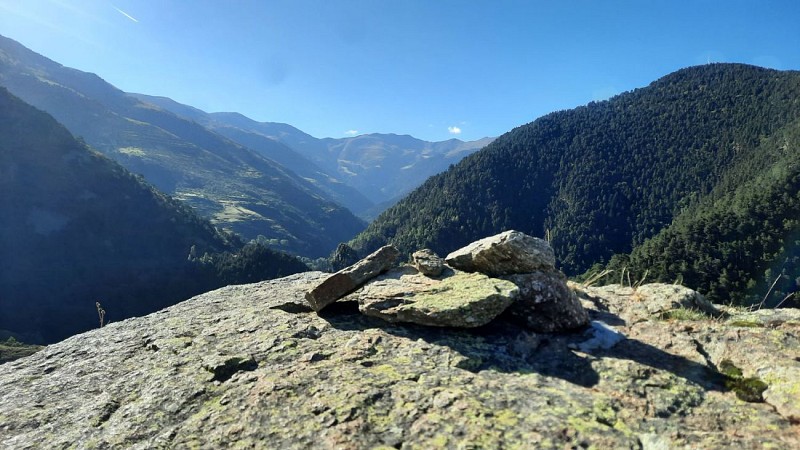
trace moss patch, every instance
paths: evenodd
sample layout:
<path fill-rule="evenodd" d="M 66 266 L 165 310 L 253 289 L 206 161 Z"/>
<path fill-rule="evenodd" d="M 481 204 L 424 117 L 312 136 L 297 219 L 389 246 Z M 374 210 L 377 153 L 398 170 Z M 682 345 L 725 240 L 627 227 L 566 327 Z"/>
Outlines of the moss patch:
<path fill-rule="evenodd" d="M 761 328 L 763 328 L 764 324 L 756 321 L 744 320 L 736 320 L 728 323 L 729 326 L 736 327 Z"/>
<path fill-rule="evenodd" d="M 742 371 L 732 363 L 732 361 L 726 359 L 721 362 L 719 366 L 720 371 L 725 377 L 725 386 L 729 389 L 735 392 L 736 396 L 741 400 L 748 402 L 764 402 L 763 393 L 768 387 L 762 380 L 756 377 L 749 377 L 745 378 Z"/>

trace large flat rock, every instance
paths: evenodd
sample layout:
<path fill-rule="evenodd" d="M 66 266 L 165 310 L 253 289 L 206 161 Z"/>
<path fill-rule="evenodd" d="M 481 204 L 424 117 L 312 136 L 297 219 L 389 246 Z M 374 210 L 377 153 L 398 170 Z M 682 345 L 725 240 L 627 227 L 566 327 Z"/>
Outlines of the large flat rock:
<path fill-rule="evenodd" d="M 478 273 L 468 273 L 450 270 L 438 278 L 432 278 L 419 272 L 411 266 L 405 266 L 388 272 L 372 281 L 346 298 L 357 300 L 362 313 L 392 322 L 407 322 L 431 326 L 472 328 L 487 324 L 509 307 L 517 296 L 518 288 L 511 282 L 494 278 Z"/>
<path fill-rule="evenodd" d="M 792 415 L 800 403 L 797 369 L 800 364 L 800 325 L 768 310 L 759 314 L 759 321 L 737 323 L 737 311 L 727 320 L 686 321 L 649 319 L 628 325 L 615 313 L 626 306 L 608 300 L 589 307 L 589 315 L 623 333 L 627 337 L 609 349 L 597 349 L 588 354 L 569 348 L 587 340 L 583 333 L 534 334 L 497 320 L 479 329 L 435 328 L 392 323 L 360 314 L 350 303 L 334 304 L 319 315 L 305 305 L 304 294 L 328 275 L 314 272 L 251 285 L 233 286 L 210 292 L 151 315 L 118 322 L 47 347 L 33 355 L 0 366 L 0 449 L 74 448 L 279 448 L 283 449 L 394 448 L 684 448 L 723 449 L 800 448 L 800 427 Z M 717 382 L 709 363 L 717 364 L 728 358 L 749 376 L 758 375 L 769 384 L 764 403 L 745 403 Z"/>

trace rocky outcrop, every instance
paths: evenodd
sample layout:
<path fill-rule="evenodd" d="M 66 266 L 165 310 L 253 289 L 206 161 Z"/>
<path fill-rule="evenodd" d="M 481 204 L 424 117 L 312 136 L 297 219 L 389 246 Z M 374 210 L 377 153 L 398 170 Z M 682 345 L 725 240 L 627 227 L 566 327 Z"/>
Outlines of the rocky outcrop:
<path fill-rule="evenodd" d="M 354 264 L 359 261 L 358 254 L 354 249 L 345 243 L 339 243 L 331 258 L 331 265 L 334 271 L 339 271 Z"/>
<path fill-rule="evenodd" d="M 555 259 L 553 251 L 549 244 L 545 241 L 514 230 L 510 230 L 499 234 L 479 240 L 449 254 L 445 259 L 448 265 L 456 269 L 469 272 L 480 272 L 492 276 L 528 273 L 543 270 L 553 270 L 555 263 Z"/>
<path fill-rule="evenodd" d="M 628 296 L 605 289 L 584 288 L 584 302 L 592 320 L 625 337 L 612 345 L 579 348 L 590 336 L 581 331 L 553 334 L 532 333 L 500 318 L 478 329 L 438 328 L 392 323 L 358 313 L 353 302 L 334 303 L 317 315 L 306 306 L 303 294 L 329 275 L 313 272 L 251 285 L 233 286 L 208 293 L 148 316 L 121 321 L 50 346 L 33 355 L 0 366 L 0 448 L 274 448 L 560 448 L 800 448 L 800 388 L 800 312 L 794 310 L 747 312 L 726 308 L 727 318 L 683 320 L 656 315 L 631 323 L 623 319 L 635 305 Z M 725 360 L 742 371 L 742 379 L 757 377 L 767 384 L 762 403 L 742 401 L 719 370 Z"/>
<path fill-rule="evenodd" d="M 448 275 L 437 279 L 424 275 L 411 266 L 404 266 L 388 272 L 344 299 L 358 300 L 360 312 L 367 315 L 381 318 L 391 322 L 407 322 L 431 326 L 472 328 L 488 324 L 513 303 L 518 293 L 518 288 L 512 282 L 491 278 L 483 274 L 462 272 L 449 270 Z"/>
<path fill-rule="evenodd" d="M 635 290 L 634 296 L 636 301 L 645 307 L 650 315 L 654 315 L 663 314 L 675 309 L 680 308 L 699 311 L 710 316 L 720 316 L 720 311 L 716 308 L 701 295 L 697 292 L 684 286 L 659 283 L 644 284 Z"/>
<path fill-rule="evenodd" d="M 356 289 L 365 282 L 386 271 L 393 266 L 399 254 L 398 249 L 388 244 L 354 264 L 331 275 L 306 293 L 305 298 L 313 310 L 319 311 L 340 298 Z"/>
<path fill-rule="evenodd" d="M 658 283 L 644 284 L 636 288 L 617 285 L 610 285 L 587 290 L 576 284 L 570 284 L 571 288 L 584 299 L 601 302 L 607 302 L 611 305 L 625 305 L 623 309 L 615 311 L 625 320 L 629 322 L 635 322 L 650 319 L 654 317 L 667 318 L 673 315 L 682 313 L 686 314 L 692 313 L 714 317 L 721 316 L 721 311 L 705 299 L 701 294 L 684 286 Z"/>

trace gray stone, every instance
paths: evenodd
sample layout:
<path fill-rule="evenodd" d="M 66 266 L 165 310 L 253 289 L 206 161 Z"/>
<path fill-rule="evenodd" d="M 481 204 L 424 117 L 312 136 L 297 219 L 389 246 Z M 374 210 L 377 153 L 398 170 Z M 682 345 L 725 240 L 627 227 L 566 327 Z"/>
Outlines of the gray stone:
<path fill-rule="evenodd" d="M 699 311 L 710 316 L 716 317 L 720 315 L 720 311 L 716 308 L 699 293 L 689 288 L 680 285 L 657 283 L 640 285 L 635 291 L 634 296 L 638 301 L 642 302 L 650 314 L 655 315 L 662 314 L 672 310 L 680 308 Z"/>
<path fill-rule="evenodd" d="M 479 240 L 449 254 L 445 259 L 448 265 L 456 269 L 471 272 L 480 272 L 492 276 L 527 273 L 542 270 L 554 269 L 555 261 L 553 250 L 547 242 L 541 239 L 532 237 L 520 232 L 512 230 Z"/>
<path fill-rule="evenodd" d="M 119 321 L 49 346 L 32 355 L 0 366 L 0 448 L 311 448 L 531 448 L 688 448 L 783 449 L 800 448 L 800 329 L 793 311 L 762 310 L 749 327 L 751 313 L 727 308 L 730 318 L 683 321 L 651 317 L 639 323 L 624 323 L 613 311 L 624 311 L 636 302 L 629 296 L 611 296 L 587 287 L 589 314 L 628 337 L 611 348 L 589 355 L 569 349 L 587 340 L 582 332 L 529 335 L 497 319 L 481 330 L 414 326 L 390 323 L 347 310 L 322 317 L 307 309 L 285 307 L 303 302 L 304 293 L 328 276 L 314 271 L 277 280 L 217 289 L 148 316 Z M 712 366 L 725 360 L 731 360 L 747 377 L 758 376 L 768 384 L 763 403 L 746 403 L 714 379 Z"/>
<path fill-rule="evenodd" d="M 589 321 L 588 314 L 574 292 L 567 287 L 566 279 L 562 273 L 554 270 L 512 275 L 503 278 L 514 283 L 520 290 L 517 300 L 503 313 L 504 317 L 532 331 L 539 332 L 554 332 L 568 330 L 585 326 Z"/>
<path fill-rule="evenodd" d="M 721 311 L 705 299 L 701 294 L 685 286 L 657 283 L 643 285 L 636 288 L 614 284 L 589 289 L 583 288 L 579 285 L 574 285 L 573 289 L 580 296 L 590 301 L 611 302 L 606 307 L 626 321 L 633 322 L 645 321 L 654 318 L 666 318 L 673 314 L 682 310 L 691 311 L 710 317 L 717 317 L 721 316 Z M 625 305 L 620 310 L 614 310 L 621 305 Z"/>
<path fill-rule="evenodd" d="M 414 252 L 412 255 L 413 262 L 418 271 L 424 275 L 431 277 L 436 277 L 440 276 L 444 268 L 444 263 L 443 259 L 430 249 L 425 249 Z"/>
<path fill-rule="evenodd" d="M 356 289 L 364 283 L 391 268 L 399 255 L 399 250 L 388 244 L 354 264 L 331 275 L 305 294 L 305 298 L 314 311 L 318 312 L 330 304 Z"/>
<path fill-rule="evenodd" d="M 410 265 L 392 270 L 377 278 L 347 297 L 350 300 L 357 300 L 362 313 L 392 322 L 407 322 L 430 326 L 472 328 L 487 324 L 501 313 L 512 303 L 519 289 L 511 282 L 499 279 L 491 278 L 481 273 L 468 273 L 449 270 L 443 277 L 436 279 L 423 275 Z"/>

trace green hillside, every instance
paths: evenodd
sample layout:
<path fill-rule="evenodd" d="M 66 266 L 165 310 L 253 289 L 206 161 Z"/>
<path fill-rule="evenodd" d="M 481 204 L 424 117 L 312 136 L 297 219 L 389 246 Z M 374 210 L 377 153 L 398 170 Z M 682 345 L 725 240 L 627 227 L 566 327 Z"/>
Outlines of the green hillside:
<path fill-rule="evenodd" d="M 511 228 L 550 239 L 562 268 L 568 274 L 580 274 L 596 263 L 607 263 L 614 254 L 625 254 L 655 235 L 711 193 L 735 185 L 736 173 L 746 173 L 748 179 L 772 167 L 765 156 L 767 139 L 775 139 L 800 117 L 800 72 L 778 71 L 737 64 L 713 64 L 680 70 L 643 88 L 571 110 L 552 113 L 503 135 L 485 149 L 469 157 L 446 172 L 431 179 L 377 219 L 350 244 L 363 253 L 389 240 L 406 252 L 426 246 L 444 254 L 477 238 Z M 789 142 L 786 152 L 796 152 Z"/>
<path fill-rule="evenodd" d="M 160 97 L 141 94 L 127 94 L 133 97 L 198 123 L 208 129 L 257 152 L 263 156 L 282 165 L 323 191 L 327 196 L 356 214 L 374 206 L 363 194 L 322 169 L 310 160 L 276 139 L 257 132 L 256 127 L 246 125 L 259 123 L 234 113 L 222 114 L 210 114 L 196 108 L 178 103 L 166 97 Z M 224 119 L 237 116 L 238 120 L 225 121 Z"/>
<path fill-rule="evenodd" d="M 493 137 L 467 142 L 456 139 L 437 142 L 428 142 L 406 135 L 372 133 L 346 138 L 330 138 L 318 139 L 287 124 L 255 121 L 238 113 L 207 113 L 196 108 L 178 103 L 168 98 L 136 94 L 129 95 L 192 120 L 279 163 L 305 178 L 362 218 L 372 219 L 422 183 L 430 176 L 441 172 L 468 155 L 491 143 Z"/>
<path fill-rule="evenodd" d="M 800 278 L 800 121 L 795 121 L 762 141 L 750 158 L 737 162 L 720 184 L 707 196 L 679 214 L 671 224 L 655 236 L 634 249 L 630 255 L 616 255 L 608 267 L 618 273 L 625 269 L 636 279 L 647 276 L 649 280 L 670 281 L 677 280 L 702 290 L 711 300 L 744 304 L 763 302 L 764 306 L 774 306 L 786 300 L 785 305 L 798 305 L 797 299 L 786 297 L 798 289 Z"/>
<path fill-rule="evenodd" d="M 200 218 L 182 203 L 160 193 L 116 163 L 77 140 L 50 116 L 34 108 L 0 88 L 0 255 L 0 329 L 16 333 L 26 342 L 51 342 L 98 325 L 96 301 L 107 311 L 107 320 L 117 320 L 154 311 L 204 291 L 230 283 L 252 281 L 254 267 L 261 267 L 257 277 L 263 279 L 304 270 L 305 266 L 291 257 L 251 246 L 244 249 L 237 237 L 220 233 L 207 221 Z"/>
<path fill-rule="evenodd" d="M 312 257 L 322 256 L 333 250 L 339 242 L 349 239 L 364 228 L 365 223 L 338 204 L 312 183 L 252 150 L 211 131 L 197 123 L 131 97 L 95 75 L 62 66 L 29 50 L 13 40 L 0 36 L 0 84 L 25 101 L 51 114 L 72 133 L 134 173 L 141 175 L 160 190 L 190 205 L 216 225 L 235 231 L 247 239 L 264 236 L 273 247 Z"/>

